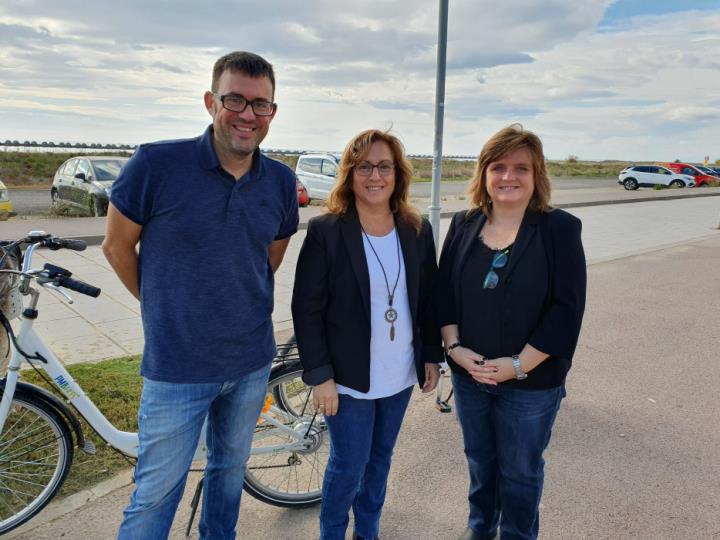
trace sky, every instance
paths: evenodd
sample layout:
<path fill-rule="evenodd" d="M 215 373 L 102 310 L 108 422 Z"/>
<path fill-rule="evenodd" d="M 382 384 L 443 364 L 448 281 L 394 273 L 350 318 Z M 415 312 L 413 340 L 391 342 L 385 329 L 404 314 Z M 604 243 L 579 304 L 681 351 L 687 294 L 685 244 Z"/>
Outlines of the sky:
<path fill-rule="evenodd" d="M 94 0 L 3 0 L 0 4 L 0 140 L 136 144 L 153 140 L 191 137 L 200 134 L 211 121 L 201 97 L 209 87 L 213 62 L 228 51 L 247 50 L 260 54 L 272 63 L 276 71 L 278 112 L 262 148 L 340 151 L 350 137 L 367 128 L 391 129 L 404 143 L 409 154 L 433 153 L 438 21 L 438 1 L 318 0 L 215 1 L 205 4 L 183 0 Z M 567 159 L 653 161 L 720 159 L 720 0 L 449 0 L 449 13 L 443 149 L 444 155 L 477 155 L 485 141 L 500 128 L 517 121 L 540 136 L 549 159 Z"/>

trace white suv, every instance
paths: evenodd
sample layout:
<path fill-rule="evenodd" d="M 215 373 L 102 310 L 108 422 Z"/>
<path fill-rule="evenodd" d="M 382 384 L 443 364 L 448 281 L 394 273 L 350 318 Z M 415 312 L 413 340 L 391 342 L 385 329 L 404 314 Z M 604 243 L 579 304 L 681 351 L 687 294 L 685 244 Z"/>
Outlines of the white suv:
<path fill-rule="evenodd" d="M 635 166 L 627 167 L 620 172 L 618 183 L 623 185 L 626 190 L 635 190 L 639 187 L 653 187 L 657 185 L 661 185 L 675 187 L 695 187 L 695 181 L 694 177 L 682 174 L 678 174 L 664 167 L 655 165 L 649 165 L 645 166 Z"/>
<path fill-rule="evenodd" d="M 300 155 L 297 162 L 295 172 L 297 178 L 307 190 L 310 199 L 326 199 L 334 184 L 341 155 L 336 154 L 326 153 L 310 153 Z"/>

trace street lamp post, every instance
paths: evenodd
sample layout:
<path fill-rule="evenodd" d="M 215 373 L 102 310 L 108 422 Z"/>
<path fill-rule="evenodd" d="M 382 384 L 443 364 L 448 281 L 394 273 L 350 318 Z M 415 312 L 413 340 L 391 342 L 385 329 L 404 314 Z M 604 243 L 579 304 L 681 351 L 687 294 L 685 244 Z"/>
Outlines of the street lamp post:
<path fill-rule="evenodd" d="M 432 174 L 431 203 L 428 209 L 436 247 L 439 254 L 440 195 L 442 167 L 442 152 L 444 109 L 447 38 L 448 14 L 448 6 L 449 0 L 440 0 L 439 11 L 436 87 L 434 143 Z"/>

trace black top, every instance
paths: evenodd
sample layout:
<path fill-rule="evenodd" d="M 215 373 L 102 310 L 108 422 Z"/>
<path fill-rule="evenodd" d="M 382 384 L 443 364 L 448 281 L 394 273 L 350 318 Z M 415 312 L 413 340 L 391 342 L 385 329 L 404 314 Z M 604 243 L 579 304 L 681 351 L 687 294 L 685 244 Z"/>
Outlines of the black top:
<path fill-rule="evenodd" d="M 581 221 L 566 212 L 557 209 L 545 214 L 527 213 L 523 220 L 505 268 L 495 270 L 500 277 L 496 289 L 481 289 L 494 252 L 483 246 L 478 237 L 486 218 L 480 211 L 469 215 L 464 211 L 454 216 L 442 250 L 438 283 L 438 305 L 440 326 L 457 323 L 461 342 L 479 354 L 492 358 L 505 357 L 517 354 L 528 344 L 551 356 L 532 371 L 524 381 L 510 380 L 501 384 L 526 389 L 552 388 L 563 384 L 574 354 L 584 311 L 586 283 L 586 265 L 581 240 Z M 448 363 L 455 372 L 467 376 L 467 372 L 448 358 Z"/>
<path fill-rule="evenodd" d="M 503 268 L 498 268 L 494 270 L 499 277 L 498 285 L 492 289 L 483 288 L 485 278 L 497 252 L 506 250 L 495 250 L 489 247 L 479 237 L 472 245 L 466 261 L 460 273 L 460 286 L 463 293 L 458 306 L 460 317 L 458 325 L 462 330 L 462 345 L 491 358 L 502 356 L 497 349 L 498 341 L 494 338 L 502 334 L 502 320 L 496 315 L 504 308 L 503 301 L 506 286 L 505 279 L 506 264 Z M 510 248 L 508 255 L 512 252 Z"/>
<path fill-rule="evenodd" d="M 352 207 L 345 215 L 327 214 L 309 219 L 306 236 L 297 261 L 292 303 L 294 328 L 301 360 L 304 369 L 303 380 L 310 385 L 318 385 L 332 377 L 338 383 L 361 392 L 368 392 L 370 385 L 370 282 L 359 219 L 356 211 Z M 397 218 L 395 223 L 403 257 L 410 310 L 412 316 L 414 361 L 420 386 L 425 382 L 425 364 L 442 362 L 443 353 L 434 303 L 437 268 L 431 225 L 424 219 L 419 233 Z"/>

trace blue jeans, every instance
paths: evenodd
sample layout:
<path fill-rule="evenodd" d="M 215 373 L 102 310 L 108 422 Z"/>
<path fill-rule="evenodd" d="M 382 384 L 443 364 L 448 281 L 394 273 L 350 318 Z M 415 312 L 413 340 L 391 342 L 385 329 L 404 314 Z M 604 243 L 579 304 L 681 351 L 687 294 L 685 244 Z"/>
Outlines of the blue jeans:
<path fill-rule="evenodd" d="M 462 430 L 470 477 L 468 526 L 481 536 L 493 538 L 499 525 L 502 540 L 537 539 L 539 527 L 539 509 L 544 477 L 544 464 L 543 453 L 549 442 L 552 428 L 561 400 L 565 396 L 564 386 L 540 390 L 526 390 L 481 384 L 467 377 L 452 373 L 457 414 Z"/>
<path fill-rule="evenodd" d="M 201 540 L 234 539 L 238 517 L 246 464 L 256 424 L 265 398 L 270 369 L 270 364 L 239 379 L 222 383 L 183 384 L 162 382 L 145 379 L 139 412 L 139 453 L 135 474 L 136 486 L 118 533 L 118 540 L 159 540 L 167 538 L 179 502 L 183 493 L 188 473 L 205 418 L 208 418 L 207 436 L 208 458 L 204 483 L 202 511 L 199 527 Z"/>
<path fill-rule="evenodd" d="M 338 415 L 325 417 L 330 435 L 330 456 L 324 477 L 320 521 L 320 540 L 344 540 L 349 520 L 349 511 L 352 507 L 355 520 L 355 531 L 358 536 L 372 538 L 379 535 L 380 518 L 385 498 L 387 481 L 394 447 L 412 391 L 412 386 L 394 395 L 377 399 L 357 399 L 340 393 Z"/>

